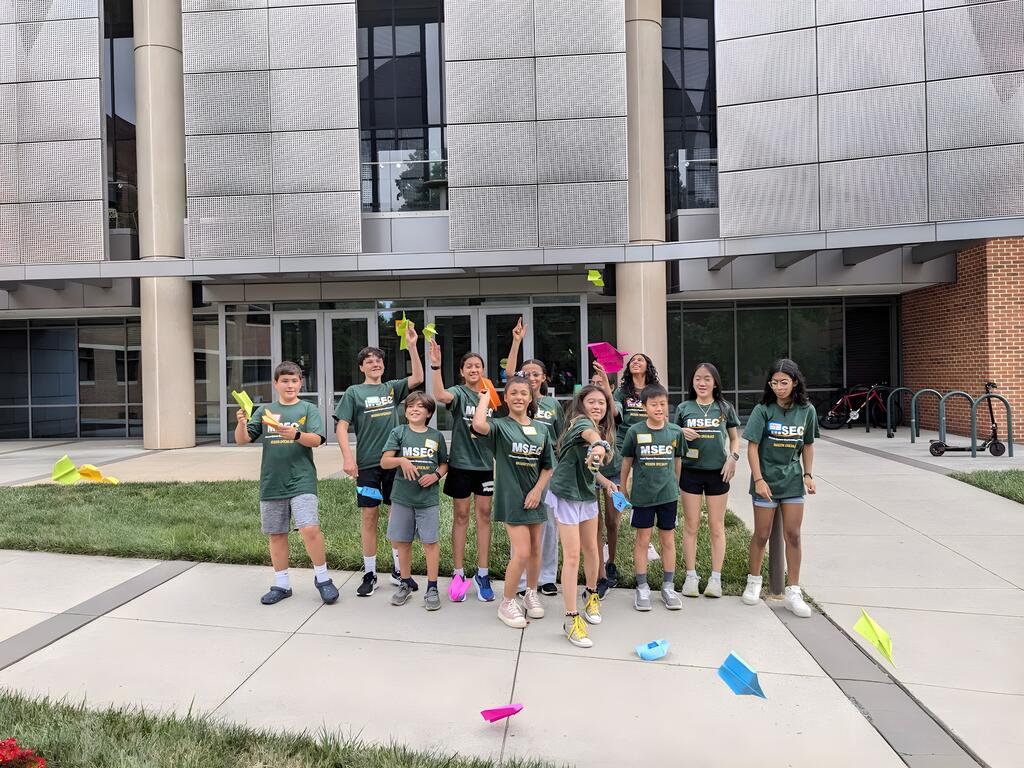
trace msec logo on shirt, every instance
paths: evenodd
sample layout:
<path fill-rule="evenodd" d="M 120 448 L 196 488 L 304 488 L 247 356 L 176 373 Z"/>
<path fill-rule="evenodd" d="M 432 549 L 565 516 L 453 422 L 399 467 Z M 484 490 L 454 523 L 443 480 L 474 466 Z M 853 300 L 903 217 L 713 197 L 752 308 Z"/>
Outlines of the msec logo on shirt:
<path fill-rule="evenodd" d="M 686 421 L 686 427 L 694 429 L 707 428 L 719 428 L 721 424 L 721 419 L 717 417 L 715 418 L 688 418 Z"/>
<path fill-rule="evenodd" d="M 429 447 L 407 446 L 402 446 L 402 456 L 406 458 L 415 459 L 428 459 L 433 458 L 435 454 L 435 450 Z"/>
<path fill-rule="evenodd" d="M 805 426 L 792 426 L 784 424 L 780 422 L 769 422 L 767 426 L 769 436 L 775 439 L 789 439 L 802 438 L 805 430 Z"/>
<path fill-rule="evenodd" d="M 525 442 L 512 441 L 511 445 L 512 455 L 515 457 L 540 457 L 543 452 L 543 446 L 535 445 Z"/>
<path fill-rule="evenodd" d="M 392 406 L 394 402 L 393 391 L 388 396 L 373 396 L 365 398 L 365 408 L 368 410 Z"/>
<path fill-rule="evenodd" d="M 675 453 L 675 445 L 642 444 L 637 446 L 639 456 L 644 457 L 672 457 Z"/>

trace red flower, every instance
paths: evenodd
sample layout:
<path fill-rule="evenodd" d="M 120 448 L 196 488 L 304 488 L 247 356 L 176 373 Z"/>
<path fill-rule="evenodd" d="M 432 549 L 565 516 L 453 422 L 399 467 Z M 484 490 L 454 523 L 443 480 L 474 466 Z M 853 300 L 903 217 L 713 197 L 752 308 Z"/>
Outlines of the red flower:
<path fill-rule="evenodd" d="M 0 742 L 0 768 L 45 768 L 46 762 L 44 758 L 35 754 L 33 750 L 19 747 L 13 737 Z"/>

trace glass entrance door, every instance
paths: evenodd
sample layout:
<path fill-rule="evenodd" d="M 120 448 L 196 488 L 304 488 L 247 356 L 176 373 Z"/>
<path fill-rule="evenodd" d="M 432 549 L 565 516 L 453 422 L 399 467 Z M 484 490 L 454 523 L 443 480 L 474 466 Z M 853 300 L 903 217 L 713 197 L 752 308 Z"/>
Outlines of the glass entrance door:
<path fill-rule="evenodd" d="M 350 386 L 360 383 L 364 380 L 357 363 L 358 352 L 366 346 L 377 346 L 377 329 L 373 313 L 325 313 L 324 320 L 325 339 L 330 362 L 327 366 L 327 390 L 330 394 L 326 424 L 329 432 L 328 439 L 334 441 L 334 422 L 332 416 L 346 389 Z"/>
<path fill-rule="evenodd" d="M 275 331 L 272 340 L 272 364 L 274 368 L 283 360 L 295 362 L 303 372 L 303 385 L 299 398 L 315 405 L 321 412 L 322 418 L 326 416 L 325 409 L 324 352 L 322 342 L 322 313 L 278 315 L 274 319 Z"/>

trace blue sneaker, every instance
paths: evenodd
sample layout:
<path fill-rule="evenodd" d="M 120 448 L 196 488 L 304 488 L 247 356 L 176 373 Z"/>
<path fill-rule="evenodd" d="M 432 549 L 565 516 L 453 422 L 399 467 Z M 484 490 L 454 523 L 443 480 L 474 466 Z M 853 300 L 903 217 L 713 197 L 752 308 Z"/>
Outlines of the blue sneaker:
<path fill-rule="evenodd" d="M 490 583 L 489 575 L 482 576 L 477 575 L 473 578 L 477 588 L 478 599 L 483 602 L 490 602 L 494 600 L 494 593 Z"/>
<path fill-rule="evenodd" d="M 339 599 L 339 592 L 331 579 L 324 582 L 317 582 L 314 576 L 314 584 L 325 604 L 332 604 Z"/>

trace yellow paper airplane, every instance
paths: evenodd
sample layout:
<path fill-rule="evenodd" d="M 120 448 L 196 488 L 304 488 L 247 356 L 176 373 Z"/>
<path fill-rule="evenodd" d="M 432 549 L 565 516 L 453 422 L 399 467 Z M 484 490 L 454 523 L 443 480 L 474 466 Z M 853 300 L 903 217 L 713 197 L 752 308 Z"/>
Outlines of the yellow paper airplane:
<path fill-rule="evenodd" d="M 239 407 L 245 411 L 247 418 L 251 418 L 253 409 L 253 403 L 252 401 L 245 391 L 239 392 L 232 390 L 231 394 Z"/>
<path fill-rule="evenodd" d="M 89 464 L 84 464 L 79 467 L 78 471 L 82 479 L 92 482 L 96 482 L 117 485 L 120 481 L 113 477 L 103 475 L 99 469 L 93 465 Z"/>
<path fill-rule="evenodd" d="M 275 415 L 268 410 L 264 410 L 260 417 L 263 424 L 273 427 L 275 430 L 280 429 L 283 427 Z"/>
<path fill-rule="evenodd" d="M 62 484 L 73 484 L 79 481 L 80 477 L 80 473 L 68 456 L 65 455 L 55 463 L 52 473 L 52 481 Z"/>
<path fill-rule="evenodd" d="M 406 318 L 405 312 L 403 312 L 402 320 L 396 320 L 395 326 L 396 330 L 396 334 L 400 337 L 400 350 L 408 350 L 408 345 L 405 333 L 409 327 L 415 328 L 415 324 Z"/>
<path fill-rule="evenodd" d="M 422 330 L 423 335 L 428 342 L 434 338 L 437 334 L 435 323 L 427 323 Z"/>
<path fill-rule="evenodd" d="M 862 614 L 854 626 L 854 630 L 874 646 L 894 667 L 895 665 L 892 654 L 892 642 L 888 633 L 882 628 L 862 608 Z"/>
<path fill-rule="evenodd" d="M 605 283 L 604 284 L 603 277 L 601 271 L 597 270 L 589 270 L 587 279 L 598 287 L 604 287 Z"/>

